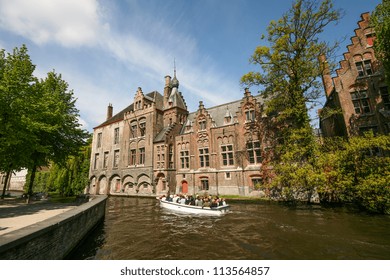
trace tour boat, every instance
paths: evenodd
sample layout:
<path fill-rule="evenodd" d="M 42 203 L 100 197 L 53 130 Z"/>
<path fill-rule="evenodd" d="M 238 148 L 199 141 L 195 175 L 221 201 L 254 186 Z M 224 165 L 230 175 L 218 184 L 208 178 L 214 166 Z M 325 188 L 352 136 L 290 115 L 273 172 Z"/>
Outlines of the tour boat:
<path fill-rule="evenodd" d="M 196 206 L 177 203 L 159 199 L 161 207 L 172 210 L 179 211 L 185 213 L 195 214 L 212 215 L 220 216 L 228 212 L 229 210 L 229 205 L 220 206 L 211 208 L 209 207 L 202 207 Z"/>

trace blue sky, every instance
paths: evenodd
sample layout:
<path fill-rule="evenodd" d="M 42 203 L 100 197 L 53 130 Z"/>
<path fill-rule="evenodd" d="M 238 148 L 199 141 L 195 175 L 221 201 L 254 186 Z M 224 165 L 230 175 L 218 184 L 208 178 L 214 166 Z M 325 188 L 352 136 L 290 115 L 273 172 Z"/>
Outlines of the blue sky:
<path fill-rule="evenodd" d="M 173 75 L 173 65 L 176 60 L 177 77 L 180 82 L 180 88 L 191 112 L 196 110 L 201 99 L 207 108 L 239 99 L 244 92 L 238 81 L 242 75 L 255 68 L 249 64 L 249 58 L 257 45 L 265 44 L 260 39 L 261 34 L 265 34 L 269 21 L 279 19 L 291 6 L 292 0 L 278 0 L 272 1 L 256 0 L 138 0 L 0 0 L 0 48 L 10 52 L 14 48 L 26 44 L 33 63 L 37 66 L 35 75 L 42 78 L 53 69 L 67 81 L 77 100 L 76 105 L 80 112 L 80 122 L 89 130 L 105 120 L 107 104 L 113 103 L 115 113 L 132 103 L 137 88 L 142 87 L 144 94 L 156 90 L 163 93 L 165 75 Z M 330 26 L 324 34 L 326 39 L 332 41 L 337 38 L 348 37 L 340 50 L 340 55 L 346 51 L 345 47 L 349 42 L 361 13 L 372 11 L 381 0 L 334 0 L 335 7 L 345 9 L 345 15 L 337 26 Z M 256 93 L 259 89 L 251 88 L 252 93 Z"/>

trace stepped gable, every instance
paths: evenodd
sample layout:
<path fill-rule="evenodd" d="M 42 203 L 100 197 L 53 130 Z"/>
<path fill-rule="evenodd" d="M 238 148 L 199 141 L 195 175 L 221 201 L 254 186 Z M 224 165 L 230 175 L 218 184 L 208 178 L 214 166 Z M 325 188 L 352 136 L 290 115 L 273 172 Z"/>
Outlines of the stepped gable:
<path fill-rule="evenodd" d="M 130 112 L 134 110 L 134 103 L 133 103 L 128 106 L 113 116 L 94 128 L 94 129 L 106 126 L 113 123 L 119 122 L 124 120 L 124 117 L 125 113 Z M 154 91 L 145 95 L 145 99 L 146 99 L 151 102 L 155 103 L 157 108 L 160 109 L 162 108 L 163 100 L 162 102 L 163 98 L 162 96 L 158 91 Z"/>
<path fill-rule="evenodd" d="M 241 109 L 242 98 L 238 100 L 223 104 L 208 108 L 205 108 L 205 110 L 210 117 L 212 121 L 214 127 L 220 127 L 234 123 L 234 118 Z M 184 125 L 180 134 L 185 134 L 186 127 L 189 123 L 192 126 L 197 115 L 198 111 L 189 114 L 187 120 L 186 124 Z M 264 102 L 263 98 L 259 95 L 253 97 L 261 104 Z M 227 124 L 225 122 L 225 118 L 228 114 L 232 117 L 232 122 Z"/>

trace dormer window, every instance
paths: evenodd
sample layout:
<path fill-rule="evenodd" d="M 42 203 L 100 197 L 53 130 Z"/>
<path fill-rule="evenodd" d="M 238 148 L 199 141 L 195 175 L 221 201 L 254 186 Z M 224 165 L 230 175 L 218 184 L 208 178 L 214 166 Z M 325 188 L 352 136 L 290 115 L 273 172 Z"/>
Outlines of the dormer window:
<path fill-rule="evenodd" d="M 140 100 L 136 102 L 136 109 L 142 109 L 142 101 Z"/>
<path fill-rule="evenodd" d="M 354 92 L 351 93 L 351 97 L 354 107 L 355 113 L 358 114 L 367 114 L 371 112 L 371 108 L 370 103 L 367 92 L 365 89 L 364 91 L 360 91 Z"/>
<path fill-rule="evenodd" d="M 206 130 L 206 120 L 200 120 L 199 123 L 199 130 Z"/>
<path fill-rule="evenodd" d="M 372 69 L 371 60 L 363 60 L 365 61 L 356 62 L 355 64 L 358 72 L 358 76 L 361 77 L 369 75 L 372 75 L 373 73 Z"/>
<path fill-rule="evenodd" d="M 255 121 L 255 111 L 252 109 L 250 109 L 245 112 L 246 118 L 246 122 L 251 122 Z"/>
<path fill-rule="evenodd" d="M 375 33 L 368 33 L 370 34 L 366 34 L 366 37 L 367 47 L 372 47 L 374 44 L 375 37 Z"/>
<path fill-rule="evenodd" d="M 191 131 L 192 127 L 191 121 L 189 120 L 187 120 L 185 128 L 186 132 L 187 132 Z"/>

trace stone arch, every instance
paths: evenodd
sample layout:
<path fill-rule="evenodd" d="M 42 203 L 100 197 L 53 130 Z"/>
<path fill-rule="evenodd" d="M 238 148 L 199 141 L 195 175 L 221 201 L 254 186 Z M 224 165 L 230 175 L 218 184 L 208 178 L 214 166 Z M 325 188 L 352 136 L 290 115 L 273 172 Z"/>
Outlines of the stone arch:
<path fill-rule="evenodd" d="M 164 173 L 161 172 L 156 175 L 156 192 L 159 193 L 163 192 L 167 190 L 167 183 L 166 178 Z"/>
<path fill-rule="evenodd" d="M 96 190 L 97 188 L 96 183 L 97 185 L 97 180 L 96 176 L 92 175 L 94 176 L 91 176 L 89 180 L 89 184 L 85 192 L 87 194 L 96 194 Z"/>
<path fill-rule="evenodd" d="M 153 192 L 153 188 L 151 180 L 149 176 L 143 173 L 137 177 L 137 192 L 140 193 L 151 193 Z"/>
<path fill-rule="evenodd" d="M 119 175 L 117 174 L 113 174 L 109 179 L 109 189 L 110 193 L 118 193 L 123 192 L 121 181 L 121 179 Z"/>
<path fill-rule="evenodd" d="M 101 175 L 98 180 L 98 181 L 96 189 L 96 194 L 108 194 L 109 192 L 107 178 L 105 175 Z"/>
<path fill-rule="evenodd" d="M 130 175 L 125 175 L 122 179 L 122 187 L 124 192 L 128 194 L 135 194 L 137 191 L 137 186 L 134 177 Z"/>
<path fill-rule="evenodd" d="M 355 54 L 353 57 L 354 62 L 359 62 L 363 60 L 363 56 L 360 54 Z"/>

